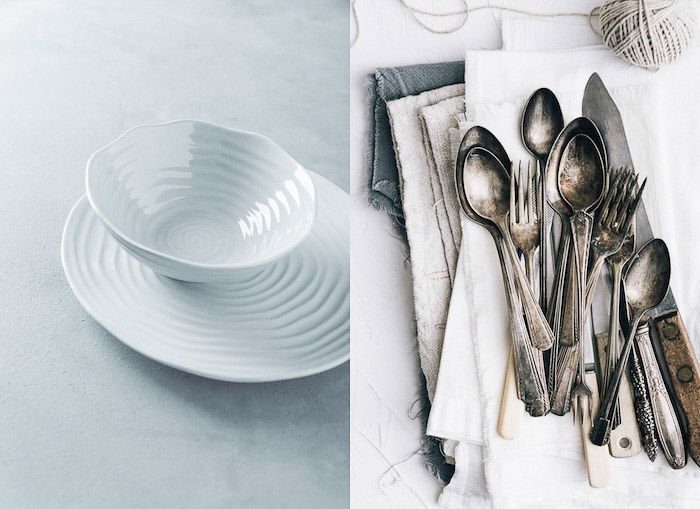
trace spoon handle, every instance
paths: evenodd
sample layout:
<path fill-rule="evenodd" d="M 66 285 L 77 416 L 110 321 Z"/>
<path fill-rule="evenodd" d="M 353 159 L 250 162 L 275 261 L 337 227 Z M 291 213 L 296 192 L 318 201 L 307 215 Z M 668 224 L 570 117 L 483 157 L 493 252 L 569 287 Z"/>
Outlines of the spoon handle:
<path fill-rule="evenodd" d="M 545 317 L 535 299 L 534 295 L 521 266 L 507 224 L 500 223 L 499 227 L 504 239 L 504 243 L 510 258 L 510 265 L 513 269 L 519 289 L 531 339 L 533 346 L 540 350 L 546 350 L 552 347 L 554 338 L 553 333 Z"/>
<path fill-rule="evenodd" d="M 572 216 L 571 220 L 572 236 L 575 254 L 574 261 L 577 294 L 575 316 L 575 343 L 582 341 L 584 332 L 584 325 L 586 305 L 585 298 L 586 278 L 589 248 L 592 229 L 593 218 L 585 212 L 579 211 Z"/>
<path fill-rule="evenodd" d="M 572 244 L 572 235 L 571 232 L 565 244 L 568 246 L 568 253 L 564 276 L 564 284 L 561 297 L 562 301 L 561 320 L 559 327 L 557 336 L 560 346 L 565 347 L 572 347 L 576 344 L 575 323 L 575 316 L 577 289 L 577 276 L 575 262 L 575 248 Z"/>
<path fill-rule="evenodd" d="M 680 425 L 661 374 L 651 343 L 648 324 L 644 324 L 637 329 L 636 340 L 648 386 L 652 410 L 656 424 L 661 446 L 666 458 L 671 466 L 675 469 L 684 467 L 686 463 L 685 447 Z"/>
<path fill-rule="evenodd" d="M 538 166 L 537 171 L 537 215 L 540 227 L 539 266 L 539 300 L 540 306 L 544 314 L 547 315 L 548 307 L 547 278 L 548 256 L 549 252 L 548 247 L 549 240 L 548 235 L 548 223 L 546 215 L 550 211 L 545 198 L 545 179 L 543 173 L 546 163 L 546 157 L 537 161 Z"/>

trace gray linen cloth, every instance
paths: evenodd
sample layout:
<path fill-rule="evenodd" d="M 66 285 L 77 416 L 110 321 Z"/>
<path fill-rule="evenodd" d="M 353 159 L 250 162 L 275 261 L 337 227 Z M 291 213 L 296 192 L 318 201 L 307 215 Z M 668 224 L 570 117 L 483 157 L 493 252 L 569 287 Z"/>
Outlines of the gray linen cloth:
<path fill-rule="evenodd" d="M 370 110 L 369 151 L 369 171 L 368 194 L 369 203 L 376 208 L 387 212 L 392 218 L 399 231 L 405 236 L 404 221 L 399 179 L 386 103 L 393 100 L 454 84 L 464 83 L 464 61 L 426 64 L 401 67 L 380 68 L 368 77 L 368 97 Z"/>

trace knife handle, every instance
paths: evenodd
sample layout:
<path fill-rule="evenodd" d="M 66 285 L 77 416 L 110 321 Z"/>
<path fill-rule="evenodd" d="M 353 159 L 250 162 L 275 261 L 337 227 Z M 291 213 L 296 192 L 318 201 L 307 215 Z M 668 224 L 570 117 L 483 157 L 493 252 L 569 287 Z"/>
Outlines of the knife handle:
<path fill-rule="evenodd" d="M 604 488 L 610 486 L 612 478 L 611 472 L 609 451 L 607 445 L 599 446 L 592 443 L 589 437 L 592 427 L 592 417 L 590 413 L 590 407 L 597 408 L 599 403 L 597 383 L 595 374 L 591 372 L 586 372 L 585 379 L 587 384 L 591 390 L 592 405 L 586 404 L 582 405 L 582 415 L 581 435 L 589 483 L 592 488 Z"/>
<path fill-rule="evenodd" d="M 525 413 L 525 405 L 518 397 L 518 392 L 512 346 L 509 355 L 501 401 L 497 431 L 502 438 L 509 440 L 516 440 L 520 433 L 521 424 Z"/>
<path fill-rule="evenodd" d="M 691 344 L 680 314 L 676 312 L 656 320 L 655 325 L 659 335 L 662 351 L 670 373 L 673 387 L 687 420 L 689 440 L 689 454 L 700 467 L 700 366 Z"/>
<path fill-rule="evenodd" d="M 679 421 L 664 382 L 654 353 L 649 334 L 648 324 L 644 324 L 637 329 L 635 340 L 639 351 L 643 369 L 646 377 L 652 409 L 661 447 L 670 465 L 675 469 L 683 468 L 687 461 L 686 457 L 685 446 Z"/>
<path fill-rule="evenodd" d="M 618 396 L 620 418 L 620 422 L 615 428 L 611 430 L 610 436 L 609 447 L 611 456 L 618 458 L 632 457 L 640 453 L 642 449 L 642 440 L 637 422 L 631 387 L 627 376 L 623 375 L 620 386 Z M 599 365 L 604 366 L 607 361 L 609 350 L 608 332 L 595 334 L 596 345 L 599 359 Z"/>

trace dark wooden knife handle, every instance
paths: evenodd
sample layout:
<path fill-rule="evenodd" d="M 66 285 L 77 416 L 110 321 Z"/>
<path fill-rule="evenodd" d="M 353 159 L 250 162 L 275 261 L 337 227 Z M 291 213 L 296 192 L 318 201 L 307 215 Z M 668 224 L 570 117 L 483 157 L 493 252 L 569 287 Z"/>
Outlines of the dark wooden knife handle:
<path fill-rule="evenodd" d="M 700 467 L 700 367 L 679 312 L 659 318 L 655 322 L 663 353 L 671 376 L 671 380 L 677 397 L 687 419 L 689 439 L 689 454 Z"/>

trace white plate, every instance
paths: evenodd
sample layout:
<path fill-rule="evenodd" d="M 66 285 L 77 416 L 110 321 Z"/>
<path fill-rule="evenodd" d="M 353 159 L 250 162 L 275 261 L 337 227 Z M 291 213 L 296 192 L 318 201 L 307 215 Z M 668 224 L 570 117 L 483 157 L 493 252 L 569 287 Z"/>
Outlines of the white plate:
<path fill-rule="evenodd" d="M 71 288 L 82 305 L 102 326 L 127 345 L 152 359 L 181 370 L 214 379 L 242 382 L 258 382 L 288 379 L 319 373 L 343 363 L 349 356 L 349 252 L 348 195 L 326 179 L 312 173 L 317 190 L 318 214 L 312 231 L 302 244 L 285 257 L 244 280 L 223 284 L 188 283 L 174 280 L 156 273 L 133 258 L 109 235 L 83 195 L 68 216 L 63 236 L 61 252 L 64 270 Z"/>

